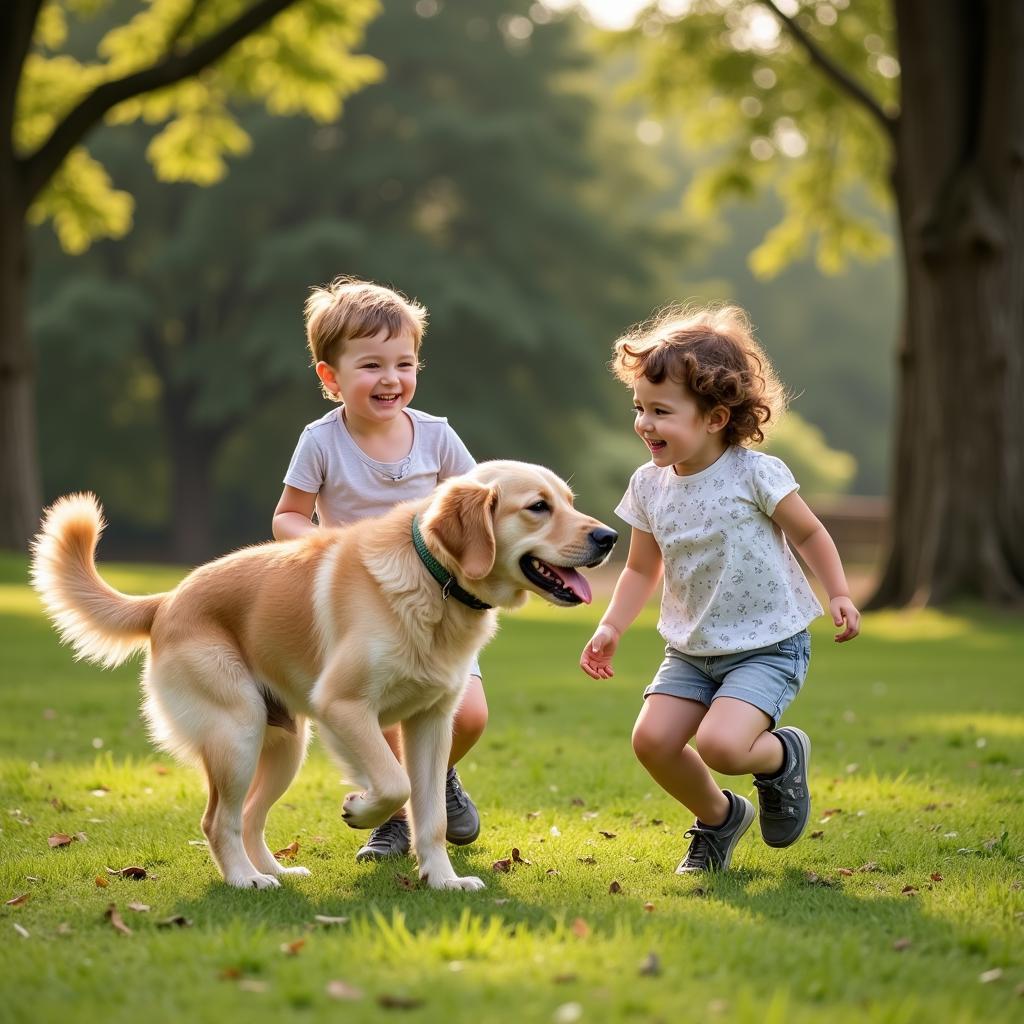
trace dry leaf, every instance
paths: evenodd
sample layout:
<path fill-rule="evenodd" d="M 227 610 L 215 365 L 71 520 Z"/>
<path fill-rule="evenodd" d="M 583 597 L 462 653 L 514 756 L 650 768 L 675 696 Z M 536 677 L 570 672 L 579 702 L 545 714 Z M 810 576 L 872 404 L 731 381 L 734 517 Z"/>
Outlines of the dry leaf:
<path fill-rule="evenodd" d="M 539 811 L 531 811 L 526 814 L 526 820 L 533 820 L 539 817 L 541 812 Z"/>
<path fill-rule="evenodd" d="M 505 858 L 507 859 L 500 859 L 492 863 L 492 870 L 501 873 L 510 873 L 512 866 L 512 860 Z"/>
<path fill-rule="evenodd" d="M 150 911 L 150 906 L 139 902 L 132 902 L 127 904 L 127 909 L 140 913 L 145 913 Z"/>
<path fill-rule="evenodd" d="M 593 865 L 597 863 L 597 859 L 592 856 L 585 857 L 580 857 L 576 859 L 583 864 Z"/>
<path fill-rule="evenodd" d="M 823 838 L 824 834 L 824 830 L 815 830 L 810 833 L 810 839 L 819 839 Z"/>
<path fill-rule="evenodd" d="M 341 980 L 336 979 L 328 982 L 325 991 L 329 997 L 339 1000 L 354 1001 L 364 998 L 363 991 Z"/>
<path fill-rule="evenodd" d="M 119 869 L 106 868 L 108 874 L 135 880 L 142 880 L 147 878 L 147 872 L 145 868 L 136 865 L 132 865 Z"/>
<path fill-rule="evenodd" d="M 341 925 L 347 923 L 349 919 L 347 916 L 331 916 L 317 914 L 314 919 L 318 923 L 327 926 Z"/>
<path fill-rule="evenodd" d="M 639 968 L 639 974 L 649 976 L 656 976 L 661 973 L 660 960 L 656 953 L 650 952 L 641 964 Z"/>
<path fill-rule="evenodd" d="M 284 943 L 280 945 L 280 951 L 286 955 L 295 956 L 303 949 L 306 944 L 306 939 L 300 938 L 288 943 Z"/>
<path fill-rule="evenodd" d="M 64 833 L 57 833 L 48 837 L 48 844 L 50 848 L 57 848 L 65 846 L 75 841 L 75 837 L 69 835 Z"/>
<path fill-rule="evenodd" d="M 274 857 L 278 860 L 286 860 L 294 859 L 300 849 L 298 841 L 294 841 L 288 846 L 279 850 L 274 853 Z"/>
<path fill-rule="evenodd" d="M 622 892 L 622 888 L 620 884 L 617 880 L 613 880 L 610 884 L 609 889 L 609 894 L 619 894 Z"/>
<path fill-rule="evenodd" d="M 418 998 L 384 993 L 377 996 L 377 1002 L 381 1007 L 389 1009 L 413 1009 L 423 1005 L 423 1000 Z"/>
<path fill-rule="evenodd" d="M 13 927 L 17 934 L 23 938 L 30 938 L 30 933 L 23 926 L 18 923 L 14 923 Z"/>
<path fill-rule="evenodd" d="M 585 801 L 580 797 L 573 797 L 570 802 L 572 806 L 585 806 Z"/>
<path fill-rule="evenodd" d="M 610 840 L 616 838 L 617 834 L 609 831 L 599 830 L 599 834 L 600 834 L 605 838 Z"/>
<path fill-rule="evenodd" d="M 108 879 L 102 876 L 96 875 L 94 881 L 96 886 L 102 888 L 109 887 L 109 883 Z"/>
<path fill-rule="evenodd" d="M 416 883 L 411 880 L 408 876 L 401 874 L 396 874 L 395 878 L 400 888 L 409 891 L 415 890 L 417 888 Z"/>
<path fill-rule="evenodd" d="M 809 871 L 805 873 L 805 879 L 809 884 L 821 887 L 834 888 L 837 884 L 830 880 L 823 878 L 814 872 Z"/>
<path fill-rule="evenodd" d="M 549 876 L 559 876 L 560 873 L 557 869 L 551 868 L 546 870 L 545 874 Z"/>
<path fill-rule="evenodd" d="M 655 904 L 651 902 L 646 902 L 643 906 L 644 911 L 649 912 L 653 912 L 655 909 Z"/>
<path fill-rule="evenodd" d="M 843 867 L 837 869 L 837 874 L 848 877 L 853 875 L 856 873 L 851 869 Z"/>
<path fill-rule="evenodd" d="M 31 894 L 26 892 L 18 895 L 6 901 L 5 905 L 14 907 L 22 905 L 29 900 Z"/>
<path fill-rule="evenodd" d="M 237 980 L 244 976 L 241 967 L 232 965 L 225 967 L 219 972 L 218 977 L 221 980 Z"/>
<path fill-rule="evenodd" d="M 578 976 L 573 973 L 564 973 L 555 976 L 552 980 L 556 984 L 563 984 L 575 982 Z"/>
<path fill-rule="evenodd" d="M 587 938 L 590 934 L 590 927 L 584 919 L 578 917 L 572 922 L 571 929 L 574 935 L 581 939 Z"/>
<path fill-rule="evenodd" d="M 904 886 L 901 890 L 901 894 L 911 896 L 916 894 L 919 892 L 919 888 L 909 884 Z"/>
<path fill-rule="evenodd" d="M 157 927 L 161 928 L 182 927 L 191 927 L 192 923 L 191 920 L 180 914 L 176 914 L 160 920 L 156 922 Z"/>
<path fill-rule="evenodd" d="M 160 764 L 156 764 L 154 767 L 154 771 L 159 775 L 163 776 L 169 774 L 169 770 L 167 766 Z"/>
<path fill-rule="evenodd" d="M 132 931 L 124 922 L 114 903 L 110 903 L 104 915 L 115 930 L 125 935 L 131 935 Z"/>
<path fill-rule="evenodd" d="M 906 937 L 902 937 L 895 940 L 892 947 L 895 951 L 903 951 L 910 947 L 912 943 L 910 939 Z"/>
<path fill-rule="evenodd" d="M 882 870 L 877 863 L 872 861 L 870 861 L 856 869 L 861 873 L 878 872 Z"/>
<path fill-rule="evenodd" d="M 930 876 L 930 880 L 934 882 L 940 882 L 944 880 L 943 875 L 939 872 L 933 872 Z"/>
<path fill-rule="evenodd" d="M 513 847 L 511 851 L 511 858 L 514 863 L 530 866 L 532 865 L 532 861 L 522 858 L 518 848 Z"/>

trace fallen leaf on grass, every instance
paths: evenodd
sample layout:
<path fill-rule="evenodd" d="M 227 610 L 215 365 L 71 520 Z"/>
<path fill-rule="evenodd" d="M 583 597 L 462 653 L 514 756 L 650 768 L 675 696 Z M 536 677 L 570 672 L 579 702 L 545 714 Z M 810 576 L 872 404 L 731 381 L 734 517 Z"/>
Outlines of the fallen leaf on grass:
<path fill-rule="evenodd" d="M 581 939 L 587 938 L 590 934 L 591 929 L 584 919 L 578 917 L 572 922 L 571 929 L 574 935 Z"/>
<path fill-rule="evenodd" d="M 48 837 L 48 844 L 50 848 L 57 848 L 65 846 L 75 841 L 76 837 L 63 833 L 57 833 Z"/>
<path fill-rule="evenodd" d="M 944 880 L 943 875 L 939 872 L 934 872 L 929 876 L 931 881 L 936 882 L 940 882 Z"/>
<path fill-rule="evenodd" d="M 617 880 L 613 880 L 610 884 L 609 889 L 609 894 L 620 894 L 622 890 L 621 884 Z"/>
<path fill-rule="evenodd" d="M 333 926 L 347 923 L 349 919 L 347 916 L 331 916 L 317 914 L 314 919 L 318 923 L 327 926 Z"/>
<path fill-rule="evenodd" d="M 511 858 L 514 863 L 527 865 L 528 866 L 532 865 L 532 861 L 522 858 L 520 851 L 518 848 L 513 847 L 511 851 Z"/>
<path fill-rule="evenodd" d="M 549 876 L 560 876 L 560 872 L 556 869 L 552 868 L 546 870 L 545 874 Z"/>
<path fill-rule="evenodd" d="M 836 883 L 820 876 L 816 872 L 809 871 L 805 873 L 805 879 L 808 884 L 821 887 L 834 888 Z"/>
<path fill-rule="evenodd" d="M 193 921 L 180 914 L 176 914 L 160 920 L 156 922 L 156 926 L 160 928 L 185 927 L 191 927 Z"/>
<path fill-rule="evenodd" d="M 27 892 L 18 895 L 6 901 L 5 900 L 5 905 L 14 907 L 22 905 L 30 899 L 31 894 Z"/>
<path fill-rule="evenodd" d="M 895 951 L 903 951 L 910 947 L 912 943 L 910 939 L 906 937 L 902 937 L 894 940 L 892 947 Z"/>
<path fill-rule="evenodd" d="M 52 807 L 59 812 L 65 812 L 71 809 L 63 800 L 57 797 L 52 797 L 49 802 Z"/>
<path fill-rule="evenodd" d="M 401 874 L 396 874 L 395 878 L 399 887 L 407 891 L 412 891 L 417 888 L 416 883 L 411 880 L 408 876 Z"/>
<path fill-rule="evenodd" d="M 527 812 L 526 817 L 527 820 L 533 820 L 539 817 L 541 812 L 539 811 L 530 811 L 532 812 Z"/>
<path fill-rule="evenodd" d="M 282 953 L 289 956 L 296 956 L 303 949 L 306 944 L 306 939 L 300 938 L 288 943 L 281 944 L 279 948 Z"/>
<path fill-rule="evenodd" d="M 576 982 L 578 976 L 573 973 L 565 973 L 554 976 L 552 980 L 556 984 L 564 984 Z"/>
<path fill-rule="evenodd" d="M 108 874 L 134 880 L 142 880 L 147 878 L 147 872 L 145 868 L 137 865 L 133 865 L 119 869 L 105 868 Z"/>
<path fill-rule="evenodd" d="M 856 873 L 851 869 L 843 867 L 838 869 L 837 870 L 837 874 L 846 877 L 854 875 Z"/>
<path fill-rule="evenodd" d="M 162 776 L 169 774 L 169 769 L 167 766 L 160 764 L 155 764 L 154 769 L 155 773 Z"/>
<path fill-rule="evenodd" d="M 656 909 L 654 903 L 650 902 L 643 903 L 643 910 L 646 912 L 652 912 Z"/>
<path fill-rule="evenodd" d="M 335 979 L 328 982 L 325 988 L 326 994 L 336 1000 L 355 1001 L 364 998 L 363 991 L 349 984 L 344 981 Z"/>
<path fill-rule="evenodd" d="M 909 884 L 902 887 L 901 894 L 912 896 L 918 894 L 919 890 L 918 888 Z"/>
<path fill-rule="evenodd" d="M 500 859 L 492 863 L 492 870 L 501 873 L 510 873 L 512 866 L 512 860 L 507 858 L 505 859 Z"/>
<path fill-rule="evenodd" d="M 861 873 L 878 872 L 882 870 L 877 863 L 872 861 L 870 861 L 856 869 Z"/>
<path fill-rule="evenodd" d="M 617 834 L 609 831 L 599 830 L 599 834 L 605 838 L 610 840 L 616 838 Z"/>
<path fill-rule="evenodd" d="M 640 965 L 639 970 L 639 974 L 643 976 L 658 976 L 661 972 L 660 960 L 656 953 L 650 952 Z"/>
<path fill-rule="evenodd" d="M 110 903 L 104 915 L 113 928 L 122 934 L 127 935 L 133 934 L 131 929 L 126 925 L 117 909 L 116 904 Z"/>
<path fill-rule="evenodd" d="M 298 853 L 300 848 L 298 841 L 294 841 L 286 847 L 275 852 L 274 856 L 277 860 L 294 859 Z"/>
<path fill-rule="evenodd" d="M 824 830 L 815 830 L 810 833 L 810 839 L 819 839 L 823 838 L 824 834 Z"/>
<path fill-rule="evenodd" d="M 140 902 L 132 902 L 127 904 L 127 909 L 131 910 L 138 913 L 146 913 L 150 911 L 150 906 Z"/>
<path fill-rule="evenodd" d="M 95 886 L 101 888 L 105 888 L 109 887 L 109 880 L 103 876 L 97 875 L 94 879 Z"/>
<path fill-rule="evenodd" d="M 585 801 L 580 797 L 573 797 L 570 802 L 572 806 L 585 806 Z"/>
<path fill-rule="evenodd" d="M 402 1010 L 414 1009 L 424 1004 L 423 1000 L 418 998 L 384 993 L 377 996 L 377 1003 L 382 1007 L 388 1009 L 404 1009 Z"/>
<path fill-rule="evenodd" d="M 585 857 L 577 857 L 578 862 L 584 864 L 593 865 L 597 863 L 597 859 L 592 856 Z"/>

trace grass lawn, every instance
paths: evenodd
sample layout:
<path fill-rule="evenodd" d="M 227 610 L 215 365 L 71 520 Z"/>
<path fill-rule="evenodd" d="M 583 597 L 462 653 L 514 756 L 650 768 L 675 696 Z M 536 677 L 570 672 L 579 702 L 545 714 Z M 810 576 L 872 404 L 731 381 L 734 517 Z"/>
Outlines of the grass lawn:
<path fill-rule="evenodd" d="M 661 660 L 653 610 L 626 637 L 612 682 L 594 683 L 577 670 L 576 658 L 600 609 L 561 612 L 536 603 L 509 617 L 483 661 L 492 719 L 485 737 L 459 768 L 485 819 L 480 841 L 452 855 L 458 871 L 486 879 L 482 893 L 407 891 L 401 879 L 415 877 L 412 861 L 373 865 L 352 862 L 361 838 L 340 822 L 343 787 L 317 742 L 296 784 L 271 813 L 268 840 L 275 849 L 299 843 L 298 862 L 314 872 L 275 891 L 241 892 L 224 887 L 201 841 L 202 780 L 150 748 L 139 718 L 135 663 L 110 673 L 71 661 L 24 583 L 24 561 L 0 559 L 0 902 L 28 894 L 20 904 L 0 907 L 0 1021 L 244 1021 L 318 1020 L 502 1021 L 909 1022 L 1024 1020 L 1024 630 L 1020 619 L 932 613 L 868 616 L 861 639 L 838 649 L 821 621 L 808 683 L 787 718 L 812 736 L 813 830 L 788 851 L 769 850 L 752 827 L 726 876 L 681 879 L 672 872 L 684 849 L 685 813 L 657 788 L 633 758 L 628 739 L 643 687 Z M 108 579 L 134 593 L 163 589 L 178 578 L 170 569 L 109 568 Z M 515 847 L 526 861 L 504 874 L 491 869 Z M 122 934 L 104 915 L 113 902 L 132 934 Z M 133 864 L 149 877 L 135 881 L 106 872 Z M 66 847 L 48 848 L 56 832 L 80 837 Z M 332 926 L 315 922 L 316 914 L 348 919 Z M 161 925 L 179 914 L 189 925 Z"/>

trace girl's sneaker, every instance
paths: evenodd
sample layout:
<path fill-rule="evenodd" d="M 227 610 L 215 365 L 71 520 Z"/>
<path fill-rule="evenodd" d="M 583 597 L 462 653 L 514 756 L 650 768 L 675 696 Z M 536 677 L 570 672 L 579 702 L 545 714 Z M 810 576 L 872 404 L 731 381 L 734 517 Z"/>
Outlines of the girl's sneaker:
<path fill-rule="evenodd" d="M 469 795 L 463 788 L 454 765 L 447 772 L 445 790 L 447 819 L 446 840 L 452 844 L 462 846 L 474 842 L 479 835 L 481 826 L 479 815 L 476 807 Z"/>
<path fill-rule="evenodd" d="M 747 799 L 728 790 L 723 790 L 730 802 L 730 811 L 725 821 L 717 827 L 708 826 L 697 820 L 691 828 L 686 831 L 683 838 L 691 838 L 691 844 L 684 859 L 675 870 L 677 874 L 711 871 L 724 871 L 729 869 L 733 850 L 752 822 L 755 815 L 755 809 Z"/>
<path fill-rule="evenodd" d="M 754 783 L 759 795 L 759 820 L 762 836 L 767 845 L 777 848 L 788 847 L 797 841 L 805 829 L 810 816 L 810 796 L 807 779 L 811 746 L 809 738 L 801 729 L 784 726 L 775 733 L 784 746 L 786 759 L 782 770 L 775 776 L 754 775 Z"/>
<path fill-rule="evenodd" d="M 410 849 L 410 829 L 405 817 L 390 819 L 373 829 L 365 845 L 360 848 L 355 857 L 357 862 L 378 860 L 407 855 Z"/>

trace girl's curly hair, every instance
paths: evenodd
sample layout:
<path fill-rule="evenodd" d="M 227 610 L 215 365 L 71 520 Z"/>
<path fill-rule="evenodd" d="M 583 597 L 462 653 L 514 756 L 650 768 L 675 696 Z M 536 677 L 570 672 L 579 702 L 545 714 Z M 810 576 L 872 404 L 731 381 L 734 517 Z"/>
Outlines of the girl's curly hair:
<path fill-rule="evenodd" d="M 755 337 L 747 313 L 737 306 L 671 306 L 659 312 L 652 319 L 636 326 L 614 343 L 613 373 L 629 387 L 641 376 L 656 384 L 670 378 L 690 391 L 703 414 L 723 405 L 731 415 L 723 433 L 728 444 L 748 445 L 763 442 L 769 422 L 779 420 L 789 402 L 787 392 Z"/>

